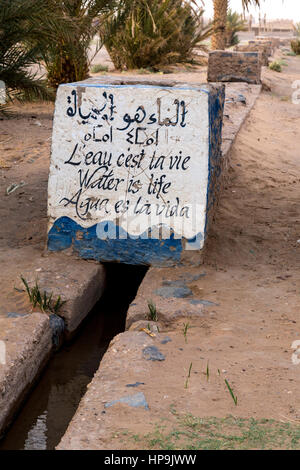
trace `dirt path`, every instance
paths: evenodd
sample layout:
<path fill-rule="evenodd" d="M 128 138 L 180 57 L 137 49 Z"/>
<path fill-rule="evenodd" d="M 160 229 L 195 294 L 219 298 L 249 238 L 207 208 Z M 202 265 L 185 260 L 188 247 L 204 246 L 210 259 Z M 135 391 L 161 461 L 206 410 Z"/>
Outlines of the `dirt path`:
<path fill-rule="evenodd" d="M 300 365 L 293 365 L 291 358 L 293 341 L 300 340 L 299 310 L 300 306 L 300 242 L 300 157 L 299 153 L 300 133 L 300 108 L 285 99 L 292 94 L 291 83 L 300 76 L 300 58 L 288 58 L 289 65 L 281 75 L 265 70 L 265 79 L 273 85 L 270 93 L 263 92 L 238 136 L 232 150 L 228 183 L 222 196 L 216 217 L 216 222 L 210 235 L 204 269 L 206 276 L 193 283 L 192 288 L 200 293 L 202 297 L 218 304 L 209 308 L 209 314 L 204 323 L 206 328 L 191 328 L 189 334 L 190 355 L 185 356 L 185 361 L 175 360 L 177 369 L 187 369 L 188 356 L 192 359 L 195 354 L 195 348 L 200 347 L 202 359 L 192 361 L 196 371 L 205 371 L 207 362 L 213 371 L 211 381 L 203 386 L 207 399 L 201 401 L 196 380 L 191 387 L 188 410 L 197 416 L 224 416 L 230 413 L 240 416 L 265 417 L 279 419 L 283 416 L 300 422 L 299 390 L 300 376 Z M 239 406 L 235 407 L 230 398 L 226 400 L 224 378 L 228 379 L 239 398 Z M 217 369 L 225 371 L 219 378 Z M 179 406 L 186 407 L 186 400 Z"/>
<path fill-rule="evenodd" d="M 0 238 L 0 277 L 2 289 L 0 300 L 0 314 L 4 315 L 9 312 L 25 312 L 28 308 L 27 299 L 14 290 L 14 286 L 18 283 L 20 274 L 34 271 L 39 268 L 38 262 L 45 245 L 47 221 L 47 187 L 52 127 L 53 104 L 29 104 L 16 106 L 16 118 L 0 121 L 0 217 L 1 221 Z M 19 187 L 8 195 L 6 190 L 14 184 L 21 184 Z"/>
<path fill-rule="evenodd" d="M 300 422 L 299 390 L 300 376 L 300 365 L 293 365 L 291 358 L 293 341 L 300 340 L 299 310 L 300 306 L 300 242 L 300 157 L 299 153 L 300 133 L 300 108 L 285 99 L 292 94 L 291 83 L 300 76 L 300 58 L 289 58 L 283 73 L 279 74 L 266 70 L 264 74 L 267 81 L 272 84 L 272 92 L 263 92 L 238 136 L 232 150 L 228 183 L 222 196 L 216 217 L 216 222 L 210 235 L 204 269 L 206 276 L 193 283 L 192 289 L 201 293 L 202 297 L 218 304 L 209 308 L 210 312 L 204 323 L 205 328 L 191 328 L 185 362 L 175 358 L 176 370 L 187 370 L 190 356 L 196 371 L 205 371 L 208 361 L 213 372 L 210 382 L 203 385 L 203 390 L 207 399 L 201 401 L 195 378 L 190 391 L 188 410 L 197 416 L 224 416 L 230 413 L 240 416 L 265 417 L 279 419 L 283 416 Z M 228 379 L 239 398 L 239 406 L 235 407 L 231 400 L 225 394 L 224 378 Z M 202 359 L 192 359 L 198 346 L 201 350 Z M 187 404 L 185 399 L 177 407 L 184 409 Z M 225 371 L 219 378 L 217 369 Z"/>

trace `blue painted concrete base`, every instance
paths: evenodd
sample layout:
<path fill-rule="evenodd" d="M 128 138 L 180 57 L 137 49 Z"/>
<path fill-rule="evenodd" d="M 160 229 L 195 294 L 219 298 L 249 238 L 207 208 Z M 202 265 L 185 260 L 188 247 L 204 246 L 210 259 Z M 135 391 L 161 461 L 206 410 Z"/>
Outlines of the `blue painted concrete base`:
<path fill-rule="evenodd" d="M 137 265 L 170 266 L 180 263 L 183 247 L 183 243 L 182 239 L 175 239 L 173 234 L 170 238 L 162 240 L 129 236 L 125 231 L 114 225 L 117 239 L 99 239 L 97 235 L 97 224 L 85 229 L 68 217 L 62 217 L 55 221 L 48 234 L 48 249 L 51 251 L 60 251 L 73 247 L 74 251 L 81 257 L 85 259 L 93 259 L 102 262 L 116 262 L 116 260 L 121 263 Z M 111 222 L 102 222 L 101 225 L 109 225 L 111 230 Z M 191 243 L 197 238 L 195 237 L 188 241 Z"/>

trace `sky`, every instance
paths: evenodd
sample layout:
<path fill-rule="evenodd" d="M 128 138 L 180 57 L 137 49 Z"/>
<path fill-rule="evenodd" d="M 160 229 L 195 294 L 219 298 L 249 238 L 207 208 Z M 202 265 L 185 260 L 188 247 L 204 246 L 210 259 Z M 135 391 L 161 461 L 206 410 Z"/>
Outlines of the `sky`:
<path fill-rule="evenodd" d="M 261 14 L 262 18 L 266 12 L 267 19 L 275 19 L 279 18 L 290 19 L 294 20 L 296 22 L 300 22 L 300 0 L 265 0 L 261 2 Z M 213 15 L 213 0 L 204 0 L 205 6 L 205 17 L 210 19 Z M 229 0 L 230 6 L 231 9 L 238 12 L 242 13 L 242 6 L 241 8 L 242 0 Z M 258 17 L 259 9 L 252 6 L 253 7 L 249 7 L 249 14 L 251 14 L 257 19 Z M 201 4 L 201 0 L 198 0 L 198 3 Z"/>

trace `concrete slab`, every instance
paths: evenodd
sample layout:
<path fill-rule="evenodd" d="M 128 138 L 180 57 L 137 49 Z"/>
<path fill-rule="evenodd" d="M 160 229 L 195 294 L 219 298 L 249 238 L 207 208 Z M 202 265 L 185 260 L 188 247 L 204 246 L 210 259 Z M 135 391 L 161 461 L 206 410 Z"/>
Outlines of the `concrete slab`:
<path fill-rule="evenodd" d="M 225 166 L 224 171 L 224 175 L 226 179 L 226 172 L 227 166 L 230 160 L 229 151 L 240 129 L 259 96 L 262 88 L 261 85 L 251 85 L 244 83 L 226 83 L 226 89 L 224 111 L 224 119 L 222 133 L 222 159 Z"/>
<path fill-rule="evenodd" d="M 17 265 L 13 278 L 6 279 L 5 289 L 1 297 L 0 310 L 0 435 L 11 420 L 14 414 L 21 405 L 34 382 L 50 357 L 51 353 L 67 339 L 70 339 L 102 294 L 105 287 L 105 267 L 98 263 L 73 258 L 65 254 L 51 254 L 47 256 L 41 256 L 38 252 L 20 271 Z M 58 313 L 59 317 L 38 311 L 38 306 L 33 312 L 20 277 L 21 273 L 31 286 L 37 281 L 41 291 L 52 292 L 55 300 L 59 295 L 66 302 Z"/>
<path fill-rule="evenodd" d="M 48 315 L 36 312 L 28 314 L 18 314 L 0 315 L 0 370 L 0 436 L 12 419 L 20 404 L 24 399 L 45 364 L 49 358 L 52 348 L 52 331 L 50 327 Z"/>
<path fill-rule="evenodd" d="M 96 262 L 77 259 L 65 253 L 52 253 L 43 257 L 39 257 L 36 261 L 35 268 L 26 268 L 21 272 L 31 286 L 37 281 L 41 291 L 46 290 L 48 293 L 53 292 L 53 298 L 60 296 L 62 300 L 66 301 L 57 314 L 65 320 L 65 333 L 68 337 L 72 336 L 80 324 L 100 298 L 105 288 L 106 279 L 105 268 L 104 266 Z M 20 288 L 24 287 L 18 279 L 15 285 Z"/>
<path fill-rule="evenodd" d="M 137 414 L 144 420 L 148 420 L 151 413 L 145 391 L 145 384 L 151 382 L 151 364 L 160 367 L 160 361 L 153 362 L 143 358 L 143 349 L 158 344 L 160 348 L 164 347 L 158 342 L 167 335 L 159 334 L 153 339 L 143 332 L 128 331 L 117 336 L 113 339 L 101 363 L 101 367 L 96 373 L 85 395 L 81 401 L 78 409 L 57 449 L 61 450 L 80 449 L 101 449 L 106 448 L 106 427 L 117 413 L 130 412 Z M 129 385 L 136 384 L 131 393 Z"/>

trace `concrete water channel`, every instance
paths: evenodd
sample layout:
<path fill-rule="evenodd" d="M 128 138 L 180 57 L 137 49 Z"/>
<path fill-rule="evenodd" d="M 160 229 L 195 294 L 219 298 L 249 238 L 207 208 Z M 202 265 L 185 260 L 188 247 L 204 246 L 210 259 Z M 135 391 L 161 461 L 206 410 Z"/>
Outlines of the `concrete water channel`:
<path fill-rule="evenodd" d="M 39 379 L 37 375 L 53 351 L 50 326 L 42 313 L 29 314 L 19 320 L 19 330 L 11 328 L 12 320 L 9 324 L 8 352 L 13 360 L 4 377 L 8 384 L 2 403 L 11 405 L 4 410 L 3 430 L 9 422 L 11 414 L 19 410 L 18 414 L 0 443 L 0 450 L 19 449 L 54 449 L 60 441 L 76 411 L 80 401 L 99 366 L 101 360 L 111 339 L 117 334 L 125 330 L 126 313 L 129 305 L 135 297 L 137 290 L 147 271 L 147 267 L 113 264 L 107 264 L 107 290 L 104 296 L 96 303 L 105 284 L 106 270 L 96 263 L 89 263 L 61 253 L 54 253 L 49 257 L 38 258 L 36 265 L 43 267 L 39 277 L 42 287 L 47 287 L 57 295 L 64 291 L 64 287 L 72 287 L 66 296 L 68 309 L 61 313 L 65 324 L 65 333 L 72 336 L 76 329 L 77 337 L 55 354 Z M 260 93 L 261 85 L 235 84 L 226 85 L 225 116 L 222 147 L 223 160 L 227 161 L 229 151 L 237 133 Z M 151 297 L 140 294 L 140 300 L 143 304 L 140 310 L 143 316 L 147 298 L 153 298 L 159 311 L 161 304 L 161 297 L 154 296 L 152 291 Z M 144 282 L 151 284 L 151 291 L 160 286 L 161 272 L 155 278 L 155 283 L 149 279 L 150 270 Z M 23 334 L 20 329 L 21 319 L 29 331 L 27 342 L 22 342 Z M 31 391 L 23 408 L 18 409 L 29 386 Z M 114 389 L 108 387 L 109 392 L 105 397 L 105 401 L 111 401 Z M 242 104 L 238 99 L 243 94 L 247 104 Z M 35 322 L 39 321 L 39 328 L 32 334 Z M 78 326 L 86 316 L 90 312 L 79 331 Z M 12 368 L 15 363 L 18 367 L 19 375 Z M 77 442 L 72 447 L 79 448 L 81 444 Z M 126 337 L 134 332 L 125 332 Z M 34 378 L 35 388 L 31 386 Z M 23 349 L 19 348 L 20 340 Z M 63 276 L 55 275 L 63 272 Z M 19 388 L 14 384 L 17 380 Z M 133 309 L 133 304 L 128 313 Z M 17 351 L 14 344 L 18 345 Z M 14 400 L 9 401 L 12 396 Z"/>
<path fill-rule="evenodd" d="M 108 264 L 107 269 L 107 288 L 102 298 L 94 307 L 72 342 L 64 346 L 54 355 L 11 426 L 0 443 L 0 450 L 50 450 L 55 448 L 64 434 L 70 421 L 75 413 L 81 398 L 98 367 L 103 356 L 112 338 L 125 329 L 126 312 L 147 270 L 145 267 L 116 264 Z"/>

